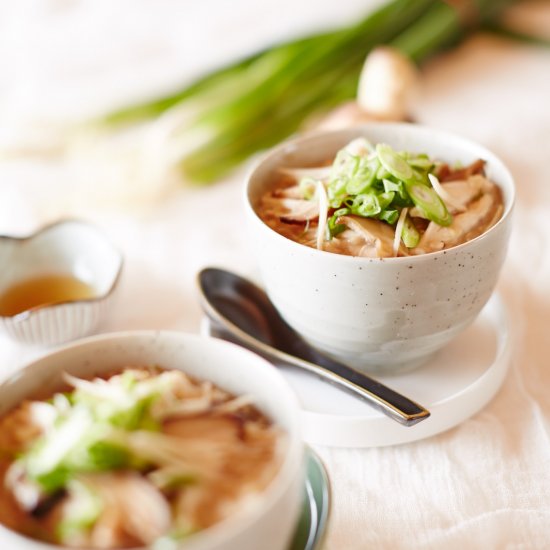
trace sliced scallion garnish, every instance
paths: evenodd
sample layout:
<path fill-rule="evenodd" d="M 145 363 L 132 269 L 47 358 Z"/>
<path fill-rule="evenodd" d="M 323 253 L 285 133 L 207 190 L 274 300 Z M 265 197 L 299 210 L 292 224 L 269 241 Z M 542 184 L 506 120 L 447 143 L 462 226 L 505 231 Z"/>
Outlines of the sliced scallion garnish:
<path fill-rule="evenodd" d="M 382 166 L 392 175 L 400 180 L 406 181 L 411 179 L 413 175 L 412 169 L 406 160 L 401 157 L 387 144 L 378 144 L 376 147 L 377 156 Z"/>
<path fill-rule="evenodd" d="M 449 226 L 452 222 L 452 218 L 444 203 L 434 189 L 425 185 L 418 183 L 406 184 L 407 190 L 415 206 L 421 210 L 426 216 L 426 218 L 442 226 Z"/>
<path fill-rule="evenodd" d="M 400 221 L 399 228 L 400 238 L 408 248 L 413 248 L 419 243 L 420 235 L 408 213 L 413 206 L 416 213 L 440 225 L 447 226 L 452 222 L 452 218 L 437 189 L 432 185 L 433 177 L 430 171 L 435 168 L 436 162 L 425 154 L 404 151 L 396 152 L 389 144 L 379 144 L 374 148 L 365 140 L 355 140 L 337 153 L 326 184 L 307 178 L 301 179 L 300 186 L 304 198 L 310 198 L 316 183 L 325 186 L 329 210 L 327 220 L 321 213 L 320 224 L 324 228 L 318 232 L 318 246 L 322 246 L 319 240 L 322 233 L 328 241 L 345 229 L 345 225 L 337 222 L 338 218 L 349 215 L 372 218 L 394 225 Z"/>
<path fill-rule="evenodd" d="M 407 215 L 404 221 L 403 228 L 401 236 L 403 242 L 407 248 L 415 248 L 418 244 L 420 240 L 420 234 L 413 223 L 410 217 Z"/>
<path fill-rule="evenodd" d="M 376 158 L 370 159 L 364 158 L 357 164 L 355 172 L 346 185 L 346 192 L 351 195 L 365 192 L 372 184 L 375 181 L 377 172 L 379 167 L 379 162 Z"/>
<path fill-rule="evenodd" d="M 410 166 L 424 170 L 430 170 L 434 166 L 434 162 L 430 159 L 420 155 L 418 156 L 407 159 L 407 161 Z"/>

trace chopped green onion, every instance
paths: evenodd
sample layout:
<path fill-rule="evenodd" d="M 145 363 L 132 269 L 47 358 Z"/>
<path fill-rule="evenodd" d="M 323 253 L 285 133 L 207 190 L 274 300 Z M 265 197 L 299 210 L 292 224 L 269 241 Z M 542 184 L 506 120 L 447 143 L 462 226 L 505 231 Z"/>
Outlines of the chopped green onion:
<path fill-rule="evenodd" d="M 379 163 L 377 159 L 369 159 L 365 157 L 362 157 L 357 164 L 355 171 L 352 175 L 346 186 L 346 190 L 349 195 L 364 193 L 372 184 L 375 180 L 377 172 L 379 167 Z"/>
<path fill-rule="evenodd" d="M 184 541 L 197 530 L 190 526 L 179 526 L 175 529 L 154 541 L 152 545 L 152 550 L 180 550 Z"/>
<path fill-rule="evenodd" d="M 398 256 L 401 240 L 402 233 L 405 219 L 407 215 L 408 209 L 404 208 L 400 213 L 395 229 L 394 237 L 393 242 L 393 255 L 394 257 Z"/>
<path fill-rule="evenodd" d="M 382 209 L 377 196 L 373 193 L 364 193 L 355 196 L 350 206 L 351 213 L 357 215 L 365 217 L 373 217 L 380 213 Z"/>
<path fill-rule="evenodd" d="M 406 181 L 411 179 L 413 177 L 413 173 L 412 169 L 406 161 L 402 158 L 387 144 L 378 144 L 376 147 L 377 156 L 382 166 L 392 175 L 400 180 Z"/>
<path fill-rule="evenodd" d="M 20 459 L 28 475 L 42 485 L 46 492 L 52 492 L 63 486 L 66 477 L 64 463 L 65 459 L 91 429 L 93 425 L 93 418 L 89 411 L 81 407 L 74 409 L 68 417 L 63 419 L 44 437 L 37 440 L 28 453 Z"/>
<path fill-rule="evenodd" d="M 49 494 L 65 487 L 78 473 L 114 470 L 124 468 L 142 470 L 150 464 L 140 456 L 130 451 L 128 447 L 118 441 L 115 435 L 123 431 L 157 431 L 160 425 L 153 415 L 155 405 L 163 393 L 173 385 L 173 375 L 170 371 L 140 381 L 130 370 L 120 375 L 109 380 L 92 382 L 66 375 L 66 380 L 76 388 L 70 393 L 56 394 L 51 401 L 53 406 L 57 406 L 57 417 L 55 423 L 17 460 L 17 465 L 22 468 L 28 478 L 38 484 L 44 493 Z"/>
<path fill-rule="evenodd" d="M 379 194 L 378 194 L 377 198 L 381 209 L 383 210 L 390 206 L 394 200 L 395 194 L 394 192 L 384 192 Z"/>
<path fill-rule="evenodd" d="M 402 182 L 396 182 L 385 178 L 385 179 L 382 180 L 385 192 L 396 192 L 401 194 L 403 190 L 403 186 Z"/>
<path fill-rule="evenodd" d="M 428 158 L 419 155 L 419 156 L 407 159 L 408 164 L 412 167 L 417 168 L 428 171 L 432 169 L 434 165 L 434 162 Z"/>
<path fill-rule="evenodd" d="M 390 225 L 396 225 L 396 248 L 401 238 L 407 248 L 414 248 L 420 240 L 420 234 L 408 214 L 408 208 L 416 206 L 417 214 L 442 226 L 451 225 L 452 217 L 432 182 L 435 178 L 431 172 L 437 164 L 425 154 L 405 151 L 396 152 L 388 144 L 378 144 L 372 153 L 370 144 L 361 148 L 357 139 L 338 152 L 332 165 L 326 186 L 329 213 L 321 231 L 327 241 L 346 229 L 345 225 L 336 221 L 343 216 L 350 215 L 377 219 Z M 303 198 L 309 198 L 313 188 L 325 190 L 325 185 L 322 181 L 305 178 L 300 181 Z M 399 239 L 397 239 L 397 227 L 399 231 Z"/>
<path fill-rule="evenodd" d="M 187 472 L 183 471 L 178 468 L 169 468 L 165 467 L 154 471 L 148 474 L 148 479 L 152 482 L 154 486 L 163 491 L 169 491 L 184 486 L 193 484 L 197 482 L 198 478 L 197 474 L 193 472 Z"/>
<path fill-rule="evenodd" d="M 418 231 L 412 222 L 408 214 L 405 219 L 401 235 L 402 240 L 406 247 L 413 248 L 417 246 L 420 240 L 420 235 Z"/>
<path fill-rule="evenodd" d="M 306 177 L 301 179 L 299 183 L 299 188 L 302 195 L 304 199 L 311 200 L 314 198 L 317 184 L 317 180 L 310 177 Z"/>
<path fill-rule="evenodd" d="M 379 180 L 383 180 L 388 178 L 392 176 L 391 175 L 389 171 L 382 165 L 381 164 L 377 172 L 376 177 Z"/>
<path fill-rule="evenodd" d="M 337 210 L 336 210 L 333 215 L 336 217 L 339 217 L 347 215 L 350 213 L 350 209 L 348 208 L 342 208 Z"/>
<path fill-rule="evenodd" d="M 427 173 L 419 170 L 415 168 L 412 168 L 412 176 L 410 180 L 408 180 L 412 183 L 417 183 L 425 185 L 429 185 L 429 182 L 427 177 Z"/>
<path fill-rule="evenodd" d="M 385 193 L 394 192 L 394 197 L 393 204 L 397 206 L 405 207 L 406 206 L 412 206 L 412 202 L 405 187 L 404 182 L 400 181 L 394 181 L 387 179 L 383 179 L 382 182 Z"/>
<path fill-rule="evenodd" d="M 381 212 L 378 217 L 379 220 L 384 221 L 391 225 L 395 224 L 397 221 L 399 217 L 399 211 L 397 210 L 389 210 L 389 209 Z"/>
<path fill-rule="evenodd" d="M 434 189 L 425 185 L 417 183 L 406 183 L 407 191 L 416 207 L 420 209 L 425 214 L 426 218 L 442 226 L 449 226 L 452 222 L 452 218 L 444 203 Z"/>
<path fill-rule="evenodd" d="M 350 208 L 342 208 L 335 211 L 332 216 L 328 219 L 326 231 L 326 240 L 330 240 L 337 235 L 346 229 L 345 224 L 337 223 L 337 221 L 340 217 L 345 216 L 351 213 Z"/>
<path fill-rule="evenodd" d="M 63 515 L 57 527 L 57 535 L 62 543 L 70 546 L 82 539 L 82 534 L 87 532 L 92 527 L 99 517 L 104 508 L 104 504 L 99 495 L 83 482 L 75 479 L 68 483 L 67 488 L 70 499 L 69 504 L 65 506 Z"/>

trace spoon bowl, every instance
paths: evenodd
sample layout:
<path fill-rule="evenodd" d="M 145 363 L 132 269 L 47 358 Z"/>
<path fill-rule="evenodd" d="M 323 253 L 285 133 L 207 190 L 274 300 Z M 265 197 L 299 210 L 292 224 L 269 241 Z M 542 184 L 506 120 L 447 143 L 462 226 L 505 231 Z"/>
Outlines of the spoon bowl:
<path fill-rule="evenodd" d="M 198 275 L 198 285 L 203 309 L 213 325 L 214 331 L 217 336 L 241 345 L 256 352 L 269 360 L 277 366 L 289 366 L 306 370 L 343 389 L 354 394 L 390 418 L 405 426 L 412 426 L 429 417 L 430 413 L 425 408 L 372 378 L 326 356 L 312 347 L 284 321 L 263 290 L 251 282 L 231 272 L 215 268 L 205 268 Z"/>

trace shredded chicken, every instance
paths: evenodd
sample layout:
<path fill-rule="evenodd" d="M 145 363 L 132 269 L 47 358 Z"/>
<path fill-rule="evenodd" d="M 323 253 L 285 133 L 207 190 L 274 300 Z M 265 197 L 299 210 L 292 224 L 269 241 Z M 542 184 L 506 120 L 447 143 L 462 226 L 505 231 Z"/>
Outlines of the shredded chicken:
<path fill-rule="evenodd" d="M 171 524 L 171 512 L 169 503 L 159 490 L 143 477 L 133 472 L 120 472 L 116 473 L 85 474 L 78 479 L 96 493 L 102 504 L 102 509 L 91 530 L 77 532 L 65 544 L 72 546 L 83 546 L 102 549 L 125 548 L 135 546 L 148 546 L 168 531 Z M 61 516 L 64 510 L 69 510 L 73 504 L 71 493 L 61 504 Z"/>
<path fill-rule="evenodd" d="M 278 198 L 283 198 L 296 199 L 303 200 L 303 195 L 301 189 L 297 184 L 292 186 L 283 188 L 275 190 L 272 196 Z"/>
<path fill-rule="evenodd" d="M 351 232 L 360 237 L 362 246 L 355 255 L 369 257 L 390 257 L 394 255 L 393 245 L 394 241 L 394 229 L 387 224 L 378 220 L 356 216 L 342 216 L 336 222 L 344 224 L 349 228 L 333 240 L 347 239 L 346 233 Z M 407 255 L 407 250 L 402 243 L 398 250 L 398 255 Z"/>
<path fill-rule="evenodd" d="M 459 245 L 480 235 L 496 223 L 502 214 L 502 202 L 498 188 L 494 184 L 490 184 L 491 188 L 469 204 L 467 210 L 454 216 L 452 224 L 447 228 L 431 222 L 423 234 L 417 247 L 413 250 L 413 254 L 419 254 L 436 251 Z"/>
<path fill-rule="evenodd" d="M 10 414 L 0 419 L 0 455 L 5 455 L 12 456 L 28 447 L 30 443 L 43 432 L 43 428 L 38 419 L 38 415 L 33 413 L 34 403 L 27 401 Z"/>
<path fill-rule="evenodd" d="M 317 219 L 319 215 L 319 201 L 281 197 L 265 197 L 263 204 L 267 215 L 277 217 L 286 222 L 302 222 L 310 220 Z"/>
<path fill-rule="evenodd" d="M 442 185 L 446 192 L 453 198 L 453 202 L 460 204 L 462 209 L 466 208 L 468 204 L 479 197 L 483 193 L 489 191 L 488 181 L 482 176 L 476 175 L 463 180 L 452 180 Z M 451 213 L 457 213 L 456 209 L 450 208 Z"/>

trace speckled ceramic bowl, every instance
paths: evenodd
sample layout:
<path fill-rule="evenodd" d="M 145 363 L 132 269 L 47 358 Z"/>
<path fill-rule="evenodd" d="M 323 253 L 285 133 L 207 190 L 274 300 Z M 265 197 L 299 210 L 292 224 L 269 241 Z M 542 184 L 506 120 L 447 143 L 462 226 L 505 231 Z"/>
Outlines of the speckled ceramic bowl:
<path fill-rule="evenodd" d="M 91 298 L 40 305 L 13 315 L 0 316 L 0 327 L 11 337 L 25 344 L 49 346 L 63 343 L 92 333 L 111 304 L 123 264 L 122 256 L 101 231 L 91 224 L 75 220 L 65 220 L 48 226 L 25 238 L 0 236 L 0 295 L 17 283 L 43 275 L 70 275 L 84 282 L 91 287 L 93 294 Z"/>
<path fill-rule="evenodd" d="M 301 437 L 299 405 L 295 396 L 280 373 L 260 357 L 238 346 L 215 339 L 168 331 L 135 331 L 91 337 L 66 346 L 37 360 L 0 385 L 0 416 L 5 414 L 22 401 L 35 395 L 53 393 L 63 385 L 62 373 L 69 373 L 79 377 L 89 378 L 132 365 L 156 365 L 171 369 L 178 369 L 200 379 L 207 380 L 237 395 L 247 394 L 254 397 L 255 405 L 286 431 L 287 438 L 285 451 L 279 471 L 263 493 L 245 503 L 243 507 L 225 520 L 192 536 L 179 546 L 183 550 L 284 550 L 288 548 L 301 509 L 304 480 L 304 448 Z M 42 543 L 14 532 L 0 524 L 0 549 L 5 550 L 61 550 L 61 546 Z"/>
<path fill-rule="evenodd" d="M 245 198 L 249 232 L 253 239 L 264 285 L 271 299 L 288 323 L 316 347 L 339 360 L 363 371 L 389 373 L 414 368 L 447 343 L 474 320 L 493 292 L 505 257 L 511 229 L 511 217 L 514 200 L 514 183 L 509 171 L 495 155 L 480 145 L 447 133 L 411 124 L 372 124 L 345 130 L 297 138 L 274 149 L 258 163 L 248 178 Z M 486 160 L 486 174 L 502 188 L 505 205 L 503 216 L 495 226 L 481 236 L 457 247 L 426 255 L 384 259 L 372 259 L 339 255 L 306 247 L 281 236 L 264 224 L 254 210 L 260 197 L 277 179 L 279 166 L 314 166 L 333 157 L 340 148 L 358 136 L 364 136 L 373 143 L 386 142 L 398 150 L 425 152 L 438 159 L 467 164 L 479 158 Z"/>

